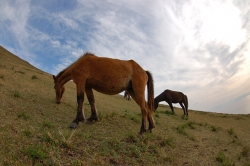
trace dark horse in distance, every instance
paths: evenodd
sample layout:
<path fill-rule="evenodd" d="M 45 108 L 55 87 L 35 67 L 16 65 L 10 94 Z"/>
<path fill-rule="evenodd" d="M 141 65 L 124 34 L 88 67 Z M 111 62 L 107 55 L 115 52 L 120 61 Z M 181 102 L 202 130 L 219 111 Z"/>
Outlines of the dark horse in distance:
<path fill-rule="evenodd" d="M 124 98 L 127 100 L 131 100 L 131 98 L 127 90 L 125 90 L 124 94 Z"/>
<path fill-rule="evenodd" d="M 145 70 L 138 64 L 133 60 L 124 60 L 114 59 L 103 57 L 98 57 L 91 53 L 86 53 L 67 68 L 62 71 L 56 76 L 53 75 L 54 83 L 54 87 L 56 94 L 56 103 L 60 103 L 62 97 L 65 90 L 64 84 L 71 80 L 76 84 L 77 96 L 77 104 L 78 104 L 76 117 L 73 121 L 70 126 L 72 128 L 76 128 L 79 122 L 85 122 L 84 109 L 83 111 L 84 94 L 86 93 L 91 109 L 91 115 L 88 121 L 95 121 L 99 120 L 95 104 L 95 100 L 93 92 L 93 89 L 97 91 L 105 94 L 112 95 L 120 93 L 125 90 L 127 90 L 129 94 L 135 101 L 140 107 L 142 116 L 142 122 L 140 132 L 142 134 L 147 131 L 147 122 L 149 123 L 148 130 L 151 132 L 154 127 L 155 129 L 155 123 L 153 118 L 154 108 L 154 89 L 153 78 L 150 72 Z M 145 98 L 145 88 L 147 84 L 147 89 L 148 97 L 146 102 Z"/>
<path fill-rule="evenodd" d="M 188 99 L 186 95 L 185 95 L 181 92 L 176 91 L 172 91 L 167 89 L 168 90 L 166 90 L 156 97 L 155 96 L 154 103 L 154 109 L 156 110 L 158 107 L 158 103 L 162 101 L 166 101 L 169 105 L 172 111 L 173 113 L 174 111 L 172 103 L 179 103 L 181 106 L 184 112 L 184 115 L 188 116 Z"/>

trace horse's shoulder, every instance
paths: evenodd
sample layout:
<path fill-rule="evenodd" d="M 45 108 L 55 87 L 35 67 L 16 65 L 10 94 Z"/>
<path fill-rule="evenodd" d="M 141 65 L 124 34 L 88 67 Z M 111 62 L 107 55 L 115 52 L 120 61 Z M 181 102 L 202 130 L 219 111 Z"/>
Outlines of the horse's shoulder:
<path fill-rule="evenodd" d="M 125 60 L 125 62 L 132 64 L 136 64 L 136 62 L 132 59 L 128 60 Z"/>
<path fill-rule="evenodd" d="M 97 57 L 96 55 L 90 52 L 88 52 L 84 53 L 82 56 L 81 55 L 79 59 L 89 59 Z"/>

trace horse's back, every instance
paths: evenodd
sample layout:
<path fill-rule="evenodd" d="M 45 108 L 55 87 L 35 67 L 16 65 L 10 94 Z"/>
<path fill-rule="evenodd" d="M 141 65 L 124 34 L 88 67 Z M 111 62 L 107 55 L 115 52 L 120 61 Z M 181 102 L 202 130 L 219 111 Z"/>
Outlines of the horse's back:
<path fill-rule="evenodd" d="M 83 68 L 87 68 L 93 70 L 97 69 L 96 68 L 100 69 L 100 68 L 104 70 L 104 71 L 108 70 L 106 71 L 118 70 L 119 72 L 124 71 L 128 72 L 132 72 L 133 68 L 139 69 L 143 70 L 141 66 L 133 60 L 123 60 L 110 58 L 104 57 L 100 57 L 90 54 L 92 55 L 85 55 L 80 58 L 76 63 L 76 65 L 78 69 Z"/>
<path fill-rule="evenodd" d="M 91 74 L 102 74 L 109 75 L 113 77 L 115 75 L 121 75 L 118 77 L 124 77 L 122 78 L 131 77 L 140 77 L 144 76 L 144 78 L 148 76 L 147 75 L 145 71 L 138 63 L 133 60 L 124 60 L 109 58 L 105 57 L 91 56 L 86 56 L 88 57 L 83 60 L 84 65 L 83 68 L 87 68 L 88 71 L 91 71 Z"/>
<path fill-rule="evenodd" d="M 171 102 L 174 103 L 178 103 L 183 100 L 183 98 L 184 94 L 182 92 L 174 91 L 167 89 L 166 91 L 165 89 L 166 96 L 168 99 L 169 100 L 173 101 Z"/>
<path fill-rule="evenodd" d="M 100 57 L 92 55 L 85 55 L 75 62 L 73 68 L 73 72 L 75 75 L 74 79 L 78 79 L 78 82 L 86 81 L 86 85 L 90 86 L 100 92 L 108 94 L 116 94 L 121 92 L 128 88 L 131 84 L 132 79 L 137 79 L 143 77 L 139 81 L 146 80 L 147 76 L 146 72 L 142 68 L 142 67 L 133 60 L 122 60 L 104 57 Z M 132 81 L 135 82 L 137 81 Z"/>

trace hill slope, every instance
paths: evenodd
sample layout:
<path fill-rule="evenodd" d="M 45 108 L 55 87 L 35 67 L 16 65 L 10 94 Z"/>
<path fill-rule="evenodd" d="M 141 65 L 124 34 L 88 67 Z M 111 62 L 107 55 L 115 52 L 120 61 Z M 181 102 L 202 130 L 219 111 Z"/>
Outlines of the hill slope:
<path fill-rule="evenodd" d="M 153 116 L 156 122 L 156 127 L 153 132 L 142 135 L 138 135 L 141 122 L 141 117 L 139 108 L 134 101 L 127 101 L 120 95 L 109 96 L 95 92 L 96 103 L 100 118 L 99 122 L 91 124 L 81 124 L 75 131 L 68 128 L 69 124 L 74 118 L 76 114 L 76 95 L 75 84 L 71 82 L 66 83 L 66 90 L 61 104 L 55 104 L 55 96 L 52 76 L 34 67 L 1 47 L 0 48 L 0 138 L 0 165 L 235 165 L 250 165 L 250 133 L 249 129 L 250 123 L 250 115 L 233 115 L 210 113 L 190 110 L 188 119 L 182 116 L 182 110 L 175 108 L 176 114 L 172 114 L 168 106 L 161 105 Z M 85 113 L 87 119 L 90 115 L 90 109 L 86 98 L 84 105 Z"/>

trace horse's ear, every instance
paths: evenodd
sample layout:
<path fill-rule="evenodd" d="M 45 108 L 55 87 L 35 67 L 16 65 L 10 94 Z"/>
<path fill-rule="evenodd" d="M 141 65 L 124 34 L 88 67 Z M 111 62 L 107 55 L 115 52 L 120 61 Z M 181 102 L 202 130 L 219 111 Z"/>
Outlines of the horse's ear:
<path fill-rule="evenodd" d="M 56 80 L 56 78 L 53 74 L 53 78 L 55 82 Z"/>

